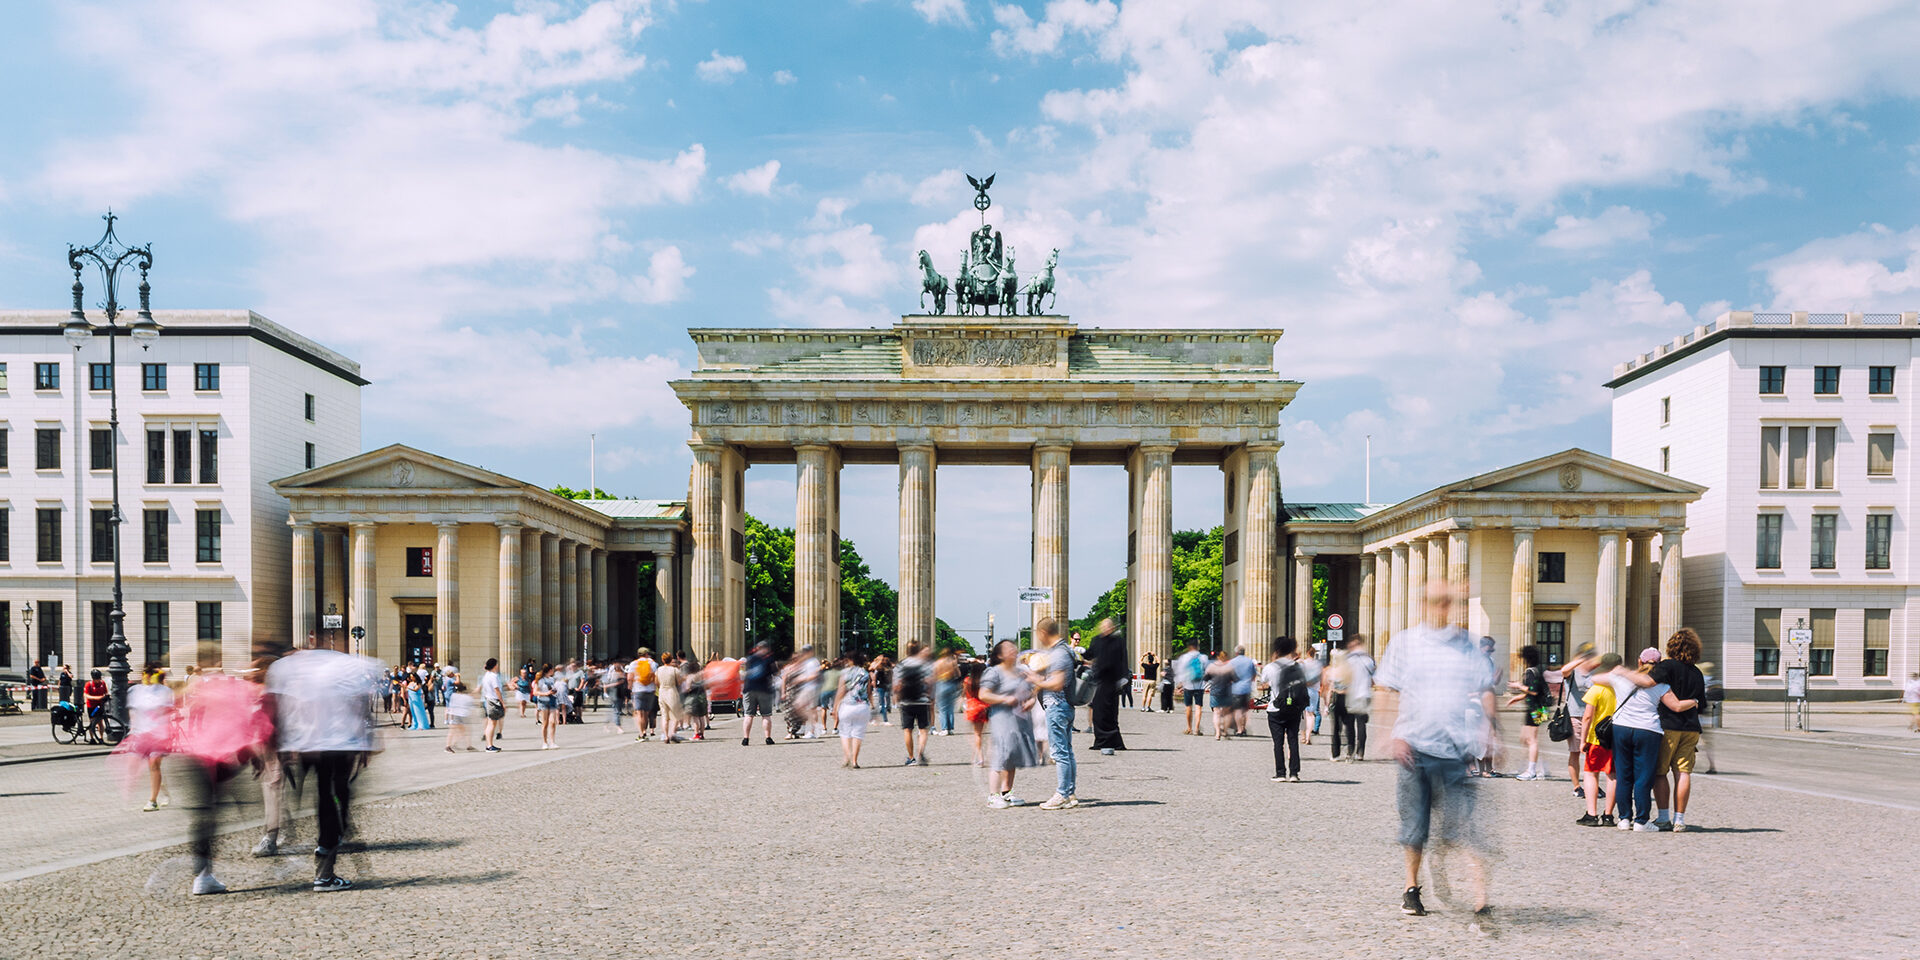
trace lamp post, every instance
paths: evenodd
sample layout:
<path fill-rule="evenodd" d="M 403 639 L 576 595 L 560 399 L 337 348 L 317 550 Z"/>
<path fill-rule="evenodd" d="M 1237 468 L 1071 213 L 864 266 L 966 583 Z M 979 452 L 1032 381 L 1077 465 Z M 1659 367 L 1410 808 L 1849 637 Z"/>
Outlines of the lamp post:
<path fill-rule="evenodd" d="M 77 352 L 91 339 L 96 330 L 84 312 L 81 272 L 88 261 L 98 269 L 105 288 L 104 312 L 106 321 L 102 327 L 109 344 L 110 417 L 109 421 L 112 504 L 109 528 L 112 541 L 113 603 L 110 615 L 111 639 L 107 650 L 111 714 L 124 724 L 126 720 L 130 649 L 124 634 L 124 603 L 119 529 L 124 523 L 120 501 L 119 468 L 119 423 L 117 413 L 117 340 L 124 331 L 145 351 L 161 332 L 150 311 L 147 274 L 152 264 L 151 246 L 125 247 L 114 233 L 114 216 L 110 211 L 102 217 L 108 225 L 101 239 L 89 247 L 69 247 L 68 262 L 74 273 L 70 319 L 63 325 L 62 334 Z M 138 319 L 124 329 L 118 322 L 117 282 L 120 268 L 132 263 L 140 272 Z"/>
<path fill-rule="evenodd" d="M 30 652 L 28 659 L 30 663 L 37 662 L 39 658 L 37 648 L 32 636 L 32 623 L 34 616 L 34 608 L 31 600 L 23 602 L 21 612 L 23 627 L 24 639 Z"/>

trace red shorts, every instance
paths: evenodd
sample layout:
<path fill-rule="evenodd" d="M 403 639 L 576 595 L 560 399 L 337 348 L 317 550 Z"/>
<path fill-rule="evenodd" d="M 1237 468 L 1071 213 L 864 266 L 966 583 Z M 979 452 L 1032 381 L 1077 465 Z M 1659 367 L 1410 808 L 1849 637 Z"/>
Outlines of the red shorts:
<path fill-rule="evenodd" d="M 1590 743 L 1585 750 L 1584 771 L 1612 775 L 1612 753 L 1608 748 Z"/>
<path fill-rule="evenodd" d="M 964 715 L 967 721 L 974 724 L 984 724 L 987 719 L 988 706 L 984 701 L 970 697 L 965 700 Z"/>

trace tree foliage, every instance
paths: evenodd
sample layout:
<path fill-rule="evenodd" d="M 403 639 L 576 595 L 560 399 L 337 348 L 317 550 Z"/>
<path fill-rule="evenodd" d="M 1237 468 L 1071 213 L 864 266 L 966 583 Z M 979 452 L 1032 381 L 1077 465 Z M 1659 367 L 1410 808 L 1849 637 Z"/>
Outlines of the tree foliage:
<path fill-rule="evenodd" d="M 1223 528 L 1216 527 L 1206 531 L 1179 531 L 1174 533 L 1172 555 L 1174 622 L 1175 645 L 1197 645 L 1208 650 L 1220 640 L 1223 561 Z M 1072 621 L 1072 627 L 1086 636 L 1093 635 L 1101 619 L 1110 617 L 1124 624 L 1128 613 L 1128 583 L 1124 577 L 1097 599 L 1085 617 Z"/>
<path fill-rule="evenodd" d="M 606 500 L 621 499 L 595 486 L 591 491 L 582 489 L 574 489 L 561 485 L 550 489 L 553 493 L 567 499 L 574 500 Z"/>

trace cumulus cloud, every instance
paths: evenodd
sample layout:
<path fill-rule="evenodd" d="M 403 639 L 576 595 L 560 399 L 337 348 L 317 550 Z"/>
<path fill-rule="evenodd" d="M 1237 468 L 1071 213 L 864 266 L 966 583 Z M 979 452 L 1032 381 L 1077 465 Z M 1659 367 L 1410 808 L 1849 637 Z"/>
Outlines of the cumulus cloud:
<path fill-rule="evenodd" d="M 1091 35 L 1110 27 L 1119 18 L 1119 8 L 1109 0 L 1049 0 L 1039 21 L 1035 21 L 1023 7 L 1011 4 L 994 5 L 994 18 L 1001 28 L 993 32 L 991 39 L 995 49 L 1003 53 L 1044 54 L 1055 52 L 1068 31 Z"/>
<path fill-rule="evenodd" d="M 1780 310 L 1834 311 L 1897 311 L 1913 309 L 1920 296 L 1920 227 L 1899 231 L 1875 223 L 1867 229 L 1838 237 L 1818 239 L 1760 265 L 1773 292 L 1772 306 Z"/>
<path fill-rule="evenodd" d="M 797 82 L 797 78 L 795 74 L 788 70 L 782 69 L 776 71 L 771 75 L 771 79 L 778 85 L 791 85 Z"/>
<path fill-rule="evenodd" d="M 913 7 L 928 23 L 935 24 L 950 22 L 960 25 L 966 25 L 971 23 L 965 0 L 913 0 Z"/>
<path fill-rule="evenodd" d="M 1592 219 L 1563 214 L 1555 219 L 1554 227 L 1543 234 L 1538 241 L 1541 246 L 1570 251 L 1589 251 L 1621 244 L 1647 241 L 1658 218 L 1626 206 L 1610 206 Z"/>
<path fill-rule="evenodd" d="M 641 303 L 652 304 L 668 303 L 684 299 L 687 292 L 686 280 L 694 274 L 695 269 L 686 264 L 680 250 L 675 246 L 667 246 L 653 253 L 650 257 L 646 274 L 633 278 L 631 297 Z"/>
<path fill-rule="evenodd" d="M 747 66 L 745 59 L 736 55 L 723 55 L 716 49 L 711 54 L 709 58 L 698 63 L 695 68 L 695 72 L 699 79 L 709 83 L 729 83 L 737 76 L 746 72 Z"/>
<path fill-rule="evenodd" d="M 731 175 L 723 181 L 726 187 L 733 192 L 746 195 L 767 196 L 771 194 L 781 166 L 779 160 L 770 160 L 763 164 Z"/>

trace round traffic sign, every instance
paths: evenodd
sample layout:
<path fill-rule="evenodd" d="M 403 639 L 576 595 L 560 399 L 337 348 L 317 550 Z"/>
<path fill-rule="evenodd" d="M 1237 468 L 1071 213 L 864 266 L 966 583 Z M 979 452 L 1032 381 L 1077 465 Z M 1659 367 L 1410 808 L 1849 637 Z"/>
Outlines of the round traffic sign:
<path fill-rule="evenodd" d="M 583 635 L 590 635 L 592 631 L 592 627 L 591 623 L 581 623 L 580 630 Z"/>
<path fill-rule="evenodd" d="M 1343 628 L 1344 624 L 1344 619 L 1339 613 L 1329 614 L 1326 623 L 1328 628 L 1337 630 Z"/>

